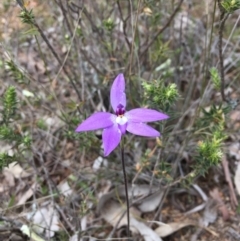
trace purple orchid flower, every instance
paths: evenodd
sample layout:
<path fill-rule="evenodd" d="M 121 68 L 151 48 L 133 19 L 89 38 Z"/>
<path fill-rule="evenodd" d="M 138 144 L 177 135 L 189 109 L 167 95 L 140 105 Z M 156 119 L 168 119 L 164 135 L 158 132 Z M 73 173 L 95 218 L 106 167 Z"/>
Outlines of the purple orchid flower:
<path fill-rule="evenodd" d="M 127 131 L 133 134 L 142 136 L 151 137 L 156 137 L 161 136 L 159 132 L 153 128 L 145 124 L 144 122 L 151 122 L 164 120 L 170 117 L 155 110 L 143 108 L 138 108 L 127 111 L 125 110 L 126 104 L 125 84 L 125 80 L 123 74 L 119 74 L 115 79 L 112 86 L 110 95 L 110 99 L 112 107 L 115 112 L 115 114 L 104 112 L 99 112 L 95 113 L 88 118 L 84 121 L 77 127 L 76 132 L 91 131 L 101 129 L 103 129 L 103 133 L 102 135 L 104 150 L 104 155 L 107 156 L 117 147 L 120 142 L 121 138 Z"/>

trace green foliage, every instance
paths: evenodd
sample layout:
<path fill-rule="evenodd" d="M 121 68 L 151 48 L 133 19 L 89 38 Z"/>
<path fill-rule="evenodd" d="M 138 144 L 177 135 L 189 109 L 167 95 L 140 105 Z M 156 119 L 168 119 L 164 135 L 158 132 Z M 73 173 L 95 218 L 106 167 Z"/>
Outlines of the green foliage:
<path fill-rule="evenodd" d="M 167 53 L 169 52 L 169 42 L 164 43 L 160 40 L 162 39 L 157 39 L 157 42 L 156 40 L 154 51 L 151 52 L 151 60 L 154 62 L 158 61 L 162 58 L 166 58 L 168 57 Z M 167 61 L 169 61 L 168 59 Z"/>
<path fill-rule="evenodd" d="M 3 108 L 4 106 L 3 113 L 3 123 L 7 124 L 10 120 L 11 117 L 14 117 L 16 110 L 17 103 L 17 99 L 15 87 L 11 86 L 9 86 L 4 95 L 3 102 Z"/>
<path fill-rule="evenodd" d="M 103 25 L 106 30 L 110 32 L 114 29 L 115 25 L 112 19 L 110 18 L 106 19 L 108 20 L 103 20 Z"/>
<path fill-rule="evenodd" d="M 175 67 L 171 67 L 172 62 L 170 61 L 172 60 L 168 59 L 167 60 L 160 65 L 161 66 L 156 67 L 155 71 L 157 72 L 161 72 L 161 74 L 162 78 L 166 79 L 167 78 L 172 77 L 173 74 L 176 69 Z M 181 67 L 178 69 L 181 70 Z"/>
<path fill-rule="evenodd" d="M 24 74 L 12 60 L 8 61 L 6 61 L 5 65 L 5 69 L 12 75 L 15 80 L 16 81 L 20 83 L 24 82 L 25 78 L 25 75 Z"/>
<path fill-rule="evenodd" d="M 157 170 L 156 171 L 155 176 L 160 179 L 161 178 L 165 183 L 169 183 L 173 182 L 173 177 L 171 176 L 172 166 L 171 164 L 166 161 L 162 161 L 159 166 Z"/>
<path fill-rule="evenodd" d="M 9 163 L 16 161 L 16 157 L 15 156 L 11 156 L 8 154 L 4 152 L 2 153 L 0 153 L 0 170 L 1 170 L 5 167 L 9 165 Z"/>
<path fill-rule="evenodd" d="M 37 29 L 38 28 L 33 27 L 27 30 L 28 31 L 23 32 L 23 35 L 27 35 L 25 36 L 30 35 L 37 35 L 39 33 Z"/>
<path fill-rule="evenodd" d="M 7 126 L 5 125 L 1 125 L 0 128 L 0 140 L 9 141 L 15 141 L 17 140 L 17 136 L 14 131 Z"/>
<path fill-rule="evenodd" d="M 37 127 L 43 130 L 47 130 L 47 126 L 44 120 L 43 119 L 39 119 L 36 124 L 37 124 Z"/>
<path fill-rule="evenodd" d="M 55 236 L 55 239 L 54 240 L 68 241 L 69 239 L 69 234 L 64 230 L 62 231 L 58 231 Z"/>
<path fill-rule="evenodd" d="M 220 90 L 221 86 L 221 81 L 218 71 L 215 67 L 213 67 L 210 69 L 211 79 L 212 81 L 216 90 Z"/>
<path fill-rule="evenodd" d="M 216 131 L 209 137 L 198 143 L 198 153 L 196 169 L 202 176 L 210 167 L 218 165 L 223 155 L 222 147 L 223 143 L 224 137 L 219 131 Z"/>
<path fill-rule="evenodd" d="M 79 26 L 77 26 L 76 33 L 77 36 L 81 38 L 84 37 L 83 31 L 81 27 Z"/>
<path fill-rule="evenodd" d="M 152 105 L 160 109 L 167 111 L 169 107 L 173 105 L 179 97 L 179 93 L 176 84 L 171 84 L 165 85 L 163 81 L 161 80 L 154 80 L 156 81 L 148 82 L 144 82 L 142 83 L 144 91 L 144 97 L 146 101 L 150 103 L 150 105 Z"/>
<path fill-rule="evenodd" d="M 226 12 L 231 13 L 239 9 L 240 9 L 240 0 L 223 0 L 221 3 L 222 7 L 224 8 Z"/>
<path fill-rule="evenodd" d="M 202 175 L 207 172 L 210 167 L 214 166 L 219 164 L 223 155 L 223 148 L 224 141 L 227 136 L 224 131 L 225 125 L 225 115 L 229 108 L 222 108 L 222 106 L 216 106 L 211 106 L 209 111 L 203 110 L 203 116 L 199 120 L 198 130 L 200 135 L 201 140 L 198 142 L 196 159 L 197 159 L 196 169 L 198 173 Z"/>
<path fill-rule="evenodd" d="M 204 116 L 200 118 L 198 124 L 199 122 L 200 127 L 203 127 L 208 128 L 209 131 L 217 130 L 222 129 L 224 128 L 225 120 L 225 114 L 227 114 L 229 110 L 229 108 L 227 107 L 223 108 L 220 104 L 220 106 L 212 105 L 209 110 L 202 109 L 203 115 Z"/>
<path fill-rule="evenodd" d="M 87 132 L 79 133 L 75 132 L 76 127 L 81 121 L 78 116 L 74 116 L 69 119 L 65 119 L 68 116 L 65 116 L 63 117 L 68 125 L 66 126 L 68 127 L 64 134 L 64 136 L 71 140 L 75 140 L 79 141 L 80 144 L 81 142 L 80 148 L 87 148 L 87 149 L 93 146 L 97 146 L 96 145 L 98 141 L 94 132 Z"/>
<path fill-rule="evenodd" d="M 204 141 L 199 142 L 199 153 L 202 158 L 208 160 L 210 165 L 214 165 L 218 164 L 218 163 L 221 158 L 223 154 L 221 147 L 222 143 L 222 142 L 224 139 L 221 135 L 221 133 L 217 131 L 213 133 L 213 134 L 211 137 Z"/>
<path fill-rule="evenodd" d="M 10 0 L 4 0 L 3 3 L 4 11 L 8 11 L 8 10 L 10 7 Z"/>
<path fill-rule="evenodd" d="M 20 136 L 16 133 L 14 129 L 10 127 L 11 119 L 15 116 L 17 104 L 17 99 L 15 87 L 11 86 L 9 87 L 8 87 L 3 97 L 3 104 L 2 119 L 0 127 L 0 140 L 2 140 L 10 143 L 17 142 L 17 144 L 20 140 Z M 6 163 L 8 163 L 9 159 L 6 153 L 3 153 L 1 159 L 2 159 L 1 163 L 4 163 L 4 158 L 6 158 Z"/>
<path fill-rule="evenodd" d="M 8 207 L 13 207 L 15 202 L 15 195 L 12 195 L 8 203 L 7 207 L 10 208 Z"/>
<path fill-rule="evenodd" d="M 69 42 L 71 39 L 69 34 L 65 34 L 65 36 L 64 37 L 67 42 Z"/>
<path fill-rule="evenodd" d="M 159 166 L 155 166 L 156 160 L 154 154 L 155 154 L 153 150 L 147 149 L 143 154 L 139 162 L 137 163 L 136 168 L 137 172 L 140 173 L 152 172 L 153 168 L 154 169 L 153 174 L 155 178 L 160 179 L 165 183 L 170 183 L 174 180 L 173 179 L 171 176 L 172 166 L 169 162 L 165 161 L 161 161 L 158 165 Z"/>
<path fill-rule="evenodd" d="M 196 172 L 194 169 L 193 171 L 189 173 L 185 176 L 179 179 L 179 181 L 184 188 L 190 188 L 193 183 L 194 183 L 194 179 L 195 179 L 197 175 L 196 176 Z"/>
<path fill-rule="evenodd" d="M 23 150 L 26 148 L 30 148 L 32 141 L 30 136 L 26 134 L 24 135 L 14 130 L 11 126 L 7 125 L 1 125 L 0 128 L 0 140 L 7 142 L 13 145 L 14 143 L 15 147 L 19 147 L 21 144 L 21 150 Z"/>
<path fill-rule="evenodd" d="M 21 21 L 26 24 L 33 25 L 34 23 L 35 18 L 32 10 L 28 10 L 24 8 L 23 10 L 22 8 L 22 10 L 19 17 L 20 17 Z"/>
<path fill-rule="evenodd" d="M 30 148 L 32 143 L 32 140 L 30 136 L 26 135 L 21 138 L 23 146 L 27 148 Z"/>
<path fill-rule="evenodd" d="M 27 134 L 23 134 L 20 130 L 16 130 L 16 129 L 12 124 L 13 119 L 15 116 L 17 109 L 17 103 L 18 103 L 16 91 L 15 87 L 11 86 L 9 87 L 8 87 L 4 94 L 2 102 L 3 107 L 2 116 L 2 120 L 0 124 L 0 140 L 4 141 L 9 144 L 13 146 L 12 147 L 20 152 L 19 154 L 25 150 L 26 148 L 30 148 L 32 142 L 30 136 Z M 6 153 L 0 153 L 0 169 L 1 169 L 8 164 L 16 159 L 17 156 L 10 156 Z"/>
<path fill-rule="evenodd" d="M 44 196 L 48 195 L 48 191 L 49 191 L 47 186 L 42 183 L 41 183 L 40 187 L 41 185 L 41 192 L 43 196 Z"/>

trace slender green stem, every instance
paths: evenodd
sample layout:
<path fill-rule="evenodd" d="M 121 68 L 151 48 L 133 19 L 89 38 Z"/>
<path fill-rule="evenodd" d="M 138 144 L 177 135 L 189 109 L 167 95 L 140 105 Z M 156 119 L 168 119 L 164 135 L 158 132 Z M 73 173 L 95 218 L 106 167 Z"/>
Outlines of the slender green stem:
<path fill-rule="evenodd" d="M 127 235 L 129 241 L 130 235 L 130 217 L 129 206 L 128 189 L 128 185 L 126 171 L 125 167 L 124 154 L 124 143 L 122 140 L 121 145 L 121 159 L 123 172 L 124 178 L 125 192 L 126 196 L 127 212 Z"/>

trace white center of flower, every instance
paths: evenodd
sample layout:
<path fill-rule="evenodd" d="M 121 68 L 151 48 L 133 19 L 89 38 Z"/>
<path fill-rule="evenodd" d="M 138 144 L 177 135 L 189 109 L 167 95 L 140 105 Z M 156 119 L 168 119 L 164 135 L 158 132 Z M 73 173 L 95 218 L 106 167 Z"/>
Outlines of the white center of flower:
<path fill-rule="evenodd" d="M 128 120 L 127 117 L 123 116 L 124 115 L 119 115 L 118 117 L 117 115 L 116 122 L 117 123 L 120 125 L 125 125 L 123 124 L 127 123 Z"/>

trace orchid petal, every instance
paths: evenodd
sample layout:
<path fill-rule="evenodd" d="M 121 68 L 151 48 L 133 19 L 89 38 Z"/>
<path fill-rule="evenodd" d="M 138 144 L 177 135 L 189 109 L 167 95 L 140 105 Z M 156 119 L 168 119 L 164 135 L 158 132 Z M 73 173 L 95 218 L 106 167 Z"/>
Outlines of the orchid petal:
<path fill-rule="evenodd" d="M 127 124 L 122 125 L 118 124 L 118 127 L 121 132 L 122 135 L 126 134 L 126 132 Z"/>
<path fill-rule="evenodd" d="M 104 156 L 108 156 L 118 145 L 120 143 L 121 137 L 121 132 L 118 127 L 118 124 L 116 124 L 112 126 L 103 130 L 102 138 L 103 142 L 104 150 Z"/>
<path fill-rule="evenodd" d="M 153 128 L 149 126 L 144 123 L 130 122 L 128 122 L 127 129 L 127 131 L 133 134 L 142 136 L 151 137 L 156 137 L 160 136 L 160 133 L 156 130 Z"/>
<path fill-rule="evenodd" d="M 111 126 L 114 124 L 116 117 L 116 116 L 110 113 L 104 112 L 98 112 L 96 113 L 95 113 L 89 117 L 78 126 L 75 131 L 77 132 L 88 131 L 96 130 L 106 128 Z"/>
<path fill-rule="evenodd" d="M 111 88 L 110 99 L 113 110 L 116 111 L 118 106 L 121 104 L 125 109 L 126 105 L 126 101 L 125 86 L 125 81 L 124 76 L 123 74 L 119 74 L 115 79 L 113 83 Z"/>
<path fill-rule="evenodd" d="M 150 122 L 162 120 L 169 118 L 170 117 L 162 113 L 155 110 L 142 108 L 135 108 L 137 109 L 133 109 L 125 113 L 125 115 L 127 118 L 129 122 Z"/>

